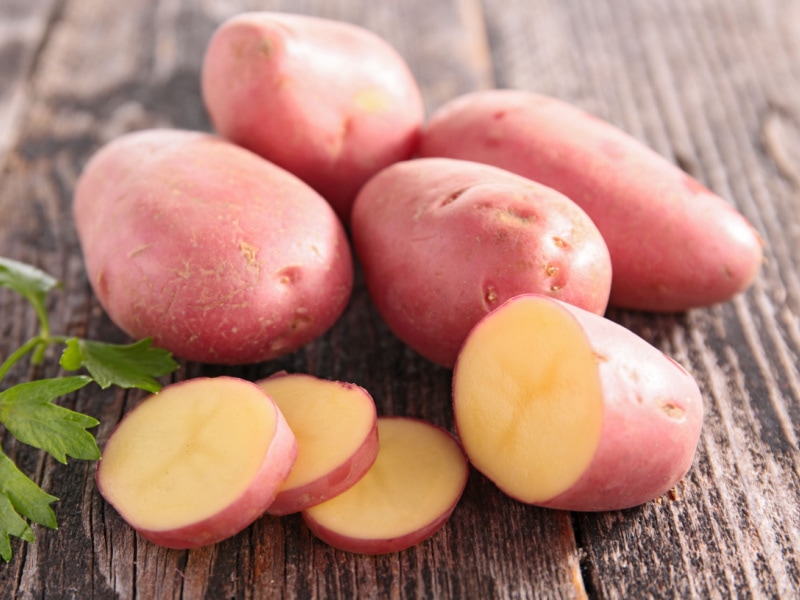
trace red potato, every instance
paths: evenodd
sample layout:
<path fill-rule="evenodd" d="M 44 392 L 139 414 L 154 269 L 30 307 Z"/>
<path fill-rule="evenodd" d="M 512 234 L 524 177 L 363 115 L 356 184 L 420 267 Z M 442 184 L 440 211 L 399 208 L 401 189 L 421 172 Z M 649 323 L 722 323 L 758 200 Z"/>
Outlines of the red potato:
<path fill-rule="evenodd" d="M 344 228 L 324 199 L 294 176 L 250 152 L 220 138 L 203 133 L 161 129 L 125 134 L 103 148 L 90 160 L 77 183 L 73 211 L 91 285 L 110 318 L 133 338 L 153 337 L 156 344 L 185 359 L 209 363 L 240 364 L 266 361 L 294 350 L 322 335 L 343 313 L 353 285 L 353 260 Z"/>
<path fill-rule="evenodd" d="M 453 377 L 453 405 L 457 431 L 471 463 L 511 497 L 530 504 L 559 509 L 579 511 L 601 511 L 628 508 L 653 500 L 677 485 L 691 466 L 701 430 L 703 414 L 702 399 L 696 382 L 679 364 L 623 326 L 578 308 L 540 295 L 524 295 L 514 298 L 488 315 L 472 330 L 458 358 Z"/>
<path fill-rule="evenodd" d="M 364 477 L 347 491 L 302 513 L 305 523 L 317 537 L 336 548 L 354 553 L 373 554 L 397 552 L 417 544 L 434 535 L 449 519 L 465 488 L 468 476 L 468 464 L 460 445 L 449 432 L 429 422 L 405 417 L 380 417 L 378 421 L 380 448 L 376 461 Z"/>
<path fill-rule="evenodd" d="M 349 222 L 350 207 L 360 186 L 373 174 L 392 163 L 412 157 L 416 148 L 425 114 L 419 87 L 402 57 L 386 41 L 371 32 L 351 24 L 308 16 L 265 12 L 243 13 L 221 24 L 207 47 L 202 70 L 202 95 L 214 126 L 222 135 L 294 173 L 324 195 L 345 223 Z"/>
<path fill-rule="evenodd" d="M 364 476 L 374 462 L 379 449 L 376 408 L 371 396 L 366 390 L 353 384 L 320 379 L 310 375 L 279 373 L 257 383 L 274 400 L 295 435 L 298 446 L 298 457 L 292 470 L 267 512 L 274 515 L 284 515 L 301 511 L 338 495 L 351 487 Z"/>
<path fill-rule="evenodd" d="M 297 445 L 293 434 L 274 402 L 255 384 L 231 377 L 191 379 L 164 387 L 158 394 L 149 397 L 126 415 L 108 439 L 97 467 L 96 480 L 99 492 L 140 535 L 156 544 L 177 549 L 192 548 L 215 543 L 238 533 L 263 514 L 288 476 L 297 454 Z"/>
<path fill-rule="evenodd" d="M 420 146 L 421 157 L 447 157 L 477 161 L 504 168 L 554 188 L 571 198 L 587 212 L 604 236 L 611 255 L 614 276 L 609 303 L 614 306 L 651 311 L 679 311 L 726 301 L 753 283 L 762 262 L 762 242 L 756 231 L 733 207 L 670 162 L 624 132 L 564 102 L 524 91 L 494 90 L 467 94 L 440 107 L 429 121 Z"/>
<path fill-rule="evenodd" d="M 491 166 L 451 159 L 420 159 L 394 164 L 371 179 L 362 189 L 354 206 L 351 227 L 354 246 L 364 270 L 368 290 L 380 314 L 398 337 L 428 359 L 445 366 L 452 366 L 459 348 L 471 327 L 484 315 L 516 294 L 531 292 L 546 294 L 601 314 L 606 309 L 611 281 L 611 266 L 608 251 L 599 232 L 583 211 L 562 194 L 526 179 Z"/>

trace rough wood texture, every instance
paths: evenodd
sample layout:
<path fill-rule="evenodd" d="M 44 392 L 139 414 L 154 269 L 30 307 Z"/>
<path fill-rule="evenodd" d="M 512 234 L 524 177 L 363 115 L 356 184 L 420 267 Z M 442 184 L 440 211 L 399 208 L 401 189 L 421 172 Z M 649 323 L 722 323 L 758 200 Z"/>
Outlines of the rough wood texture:
<path fill-rule="evenodd" d="M 297 517 L 263 518 L 239 536 L 215 546 L 192 551 L 169 551 L 140 540 L 97 495 L 91 464 L 73 462 L 65 467 L 15 442 L 0 428 L 2 447 L 28 473 L 58 498 L 59 532 L 37 528 L 33 546 L 14 540 L 14 560 L 0 566 L 0 598 L 420 598 L 796 598 L 800 583 L 800 272 L 800 4 L 797 0 L 678 0 L 666 4 L 643 0 L 403 0 L 201 1 L 3 0 L 0 13 L 0 254 L 35 264 L 62 279 L 66 286 L 51 301 L 54 331 L 116 341 L 126 339 L 103 314 L 89 289 L 70 216 L 71 191 L 84 162 L 101 144 L 123 132 L 157 125 L 209 129 L 197 83 L 203 50 L 214 27 L 230 14 L 256 8 L 302 12 L 359 23 L 385 37 L 404 55 L 421 83 L 429 111 L 456 94 L 483 87 L 518 87 L 558 96 L 591 110 L 637 136 L 732 202 L 754 223 L 766 242 L 766 262 L 756 285 L 732 302 L 682 315 L 654 315 L 615 311 L 609 314 L 678 359 L 697 377 L 706 399 L 707 419 L 692 472 L 672 494 L 639 508 L 612 513 L 574 514 L 536 509 L 511 501 L 475 472 L 450 523 L 432 539 L 403 553 L 368 558 L 336 551 L 315 540 Z M 324 338 L 297 353 L 273 363 L 233 369 L 185 363 L 176 378 L 230 373 L 254 379 L 284 368 L 355 382 L 372 391 L 381 413 L 419 416 L 451 428 L 449 371 L 430 365 L 396 340 L 377 316 L 359 279 L 346 315 Z M 65 404 L 101 419 L 96 435 L 101 444 L 122 415 L 141 399 L 141 394 L 89 389 L 70 397 Z M 24 302 L 0 290 L 0 358 L 34 333 L 35 318 Z M 58 375 L 55 356 L 42 369 L 16 368 L 4 385 L 30 377 Z"/>

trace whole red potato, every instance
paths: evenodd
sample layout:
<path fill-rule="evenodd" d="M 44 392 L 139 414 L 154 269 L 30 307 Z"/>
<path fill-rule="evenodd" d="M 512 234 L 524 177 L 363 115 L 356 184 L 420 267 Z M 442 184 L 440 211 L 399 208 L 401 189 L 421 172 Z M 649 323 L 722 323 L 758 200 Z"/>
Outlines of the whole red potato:
<path fill-rule="evenodd" d="M 235 16 L 218 27 L 207 48 L 202 69 L 202 94 L 214 127 L 222 135 L 296 174 L 327 199 L 345 223 L 349 221 L 350 208 L 359 188 L 372 174 L 393 163 L 413 156 L 425 115 L 419 87 L 401 55 L 384 39 L 366 29 L 344 22 L 302 15 L 267 12 L 251 12 Z"/>
<path fill-rule="evenodd" d="M 610 251 L 614 274 L 609 304 L 624 308 L 670 312 L 725 302 L 752 284 L 762 264 L 762 241 L 754 228 L 734 207 L 662 156 L 618 128 L 561 100 L 519 90 L 488 90 L 463 95 L 441 106 L 430 118 L 420 146 L 421 157 L 448 157 L 490 164 L 525 176 L 562 192 L 585 210 L 603 235 Z"/>
<path fill-rule="evenodd" d="M 601 314 L 606 309 L 611 281 L 611 267 L 608 250 L 596 227 L 580 208 L 563 195 L 547 187 L 498 168 L 472 162 L 449 159 L 418 159 L 398 163 L 377 174 L 363 187 L 354 205 L 351 226 L 354 245 L 364 270 L 366 283 L 377 309 L 397 336 L 425 357 L 443 366 L 452 366 L 465 336 L 478 320 L 506 300 L 518 294 L 535 291 Z"/>
<path fill-rule="evenodd" d="M 350 296 L 353 278 L 352 256 L 345 231 L 330 206 L 317 193 L 290 173 L 219 137 L 197 132 L 157 129 L 126 134 L 100 149 L 88 162 L 76 186 L 73 212 L 91 286 L 111 319 L 133 338 L 153 337 L 156 344 L 183 358 L 207 363 L 238 364 L 260 362 L 291 352 L 321 335 L 340 317 Z"/>

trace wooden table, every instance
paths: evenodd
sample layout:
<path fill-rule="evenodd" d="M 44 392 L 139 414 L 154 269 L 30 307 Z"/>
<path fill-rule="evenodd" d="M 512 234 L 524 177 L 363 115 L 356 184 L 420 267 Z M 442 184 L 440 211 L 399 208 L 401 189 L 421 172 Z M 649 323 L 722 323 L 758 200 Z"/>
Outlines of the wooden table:
<path fill-rule="evenodd" d="M 127 340 L 102 312 L 88 285 L 70 214 L 73 185 L 88 157 L 104 143 L 126 131 L 156 126 L 209 130 L 197 80 L 204 48 L 215 26 L 233 13 L 256 8 L 308 13 L 357 23 L 382 35 L 404 55 L 422 87 L 428 111 L 460 93 L 484 87 L 518 87 L 561 97 L 593 112 L 638 137 L 730 201 L 753 222 L 766 242 L 766 260 L 758 280 L 746 293 L 725 304 L 672 316 L 612 310 L 608 314 L 685 364 L 699 382 L 706 402 L 706 421 L 692 471 L 672 493 L 635 509 L 597 514 L 572 514 L 535 508 L 511 501 L 475 471 L 450 523 L 430 540 L 398 555 L 362 556 L 337 551 L 314 539 L 298 517 L 263 518 L 232 540 L 193 551 L 166 550 L 140 539 L 96 493 L 92 463 L 73 461 L 64 466 L 0 433 L 4 451 L 60 501 L 55 506 L 61 529 L 36 528 L 36 544 L 13 543 L 13 561 L 0 565 L 0 598 L 607 598 L 797 598 L 800 581 L 800 272 L 800 1 L 796 0 L 343 0 L 127 0 L 2 0 L 0 7 L 0 255 L 35 264 L 63 280 L 65 286 L 51 301 L 54 331 L 117 342 Z M 228 373 L 255 380 L 280 368 L 357 382 L 373 393 L 380 413 L 420 416 L 452 429 L 449 371 L 428 363 L 395 339 L 378 317 L 359 277 L 348 311 L 325 337 L 293 355 L 268 364 L 229 368 L 183 363 L 175 378 Z M 67 398 L 66 405 L 99 418 L 99 443 L 142 394 L 91 387 Z M 5 356 L 35 332 L 35 314 L 12 293 L 0 292 L 0 356 Z M 55 355 L 42 368 L 14 370 L 10 382 L 59 374 Z"/>

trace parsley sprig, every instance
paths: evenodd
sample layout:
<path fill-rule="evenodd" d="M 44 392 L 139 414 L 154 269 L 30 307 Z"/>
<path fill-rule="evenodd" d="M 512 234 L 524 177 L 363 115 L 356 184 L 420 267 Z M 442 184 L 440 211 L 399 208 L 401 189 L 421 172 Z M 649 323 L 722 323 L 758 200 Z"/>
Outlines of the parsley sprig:
<path fill-rule="evenodd" d="M 153 347 L 150 338 L 127 345 L 112 344 L 78 338 L 52 335 L 46 305 L 47 295 L 61 283 L 45 272 L 24 263 L 0 257 L 0 287 L 9 288 L 22 296 L 32 305 L 38 320 L 39 332 L 4 359 L 0 366 L 0 387 L 11 368 L 27 356 L 33 365 L 41 362 L 48 347 L 56 345 L 64 346 L 59 363 L 65 371 L 75 372 L 84 369 L 87 373 L 25 382 L 0 390 L 0 424 L 20 442 L 43 450 L 62 464 L 67 464 L 67 457 L 83 460 L 98 460 L 101 451 L 89 430 L 100 423 L 95 418 L 54 404 L 53 400 L 76 391 L 93 382 L 102 387 L 139 388 L 154 393 L 162 387 L 157 378 L 174 371 L 178 366 L 167 351 Z M 51 505 L 57 498 L 49 494 L 22 472 L 0 447 L 0 558 L 9 562 L 12 557 L 11 536 L 30 542 L 36 539 L 30 523 L 36 523 L 53 529 L 57 529 L 57 519 Z"/>

